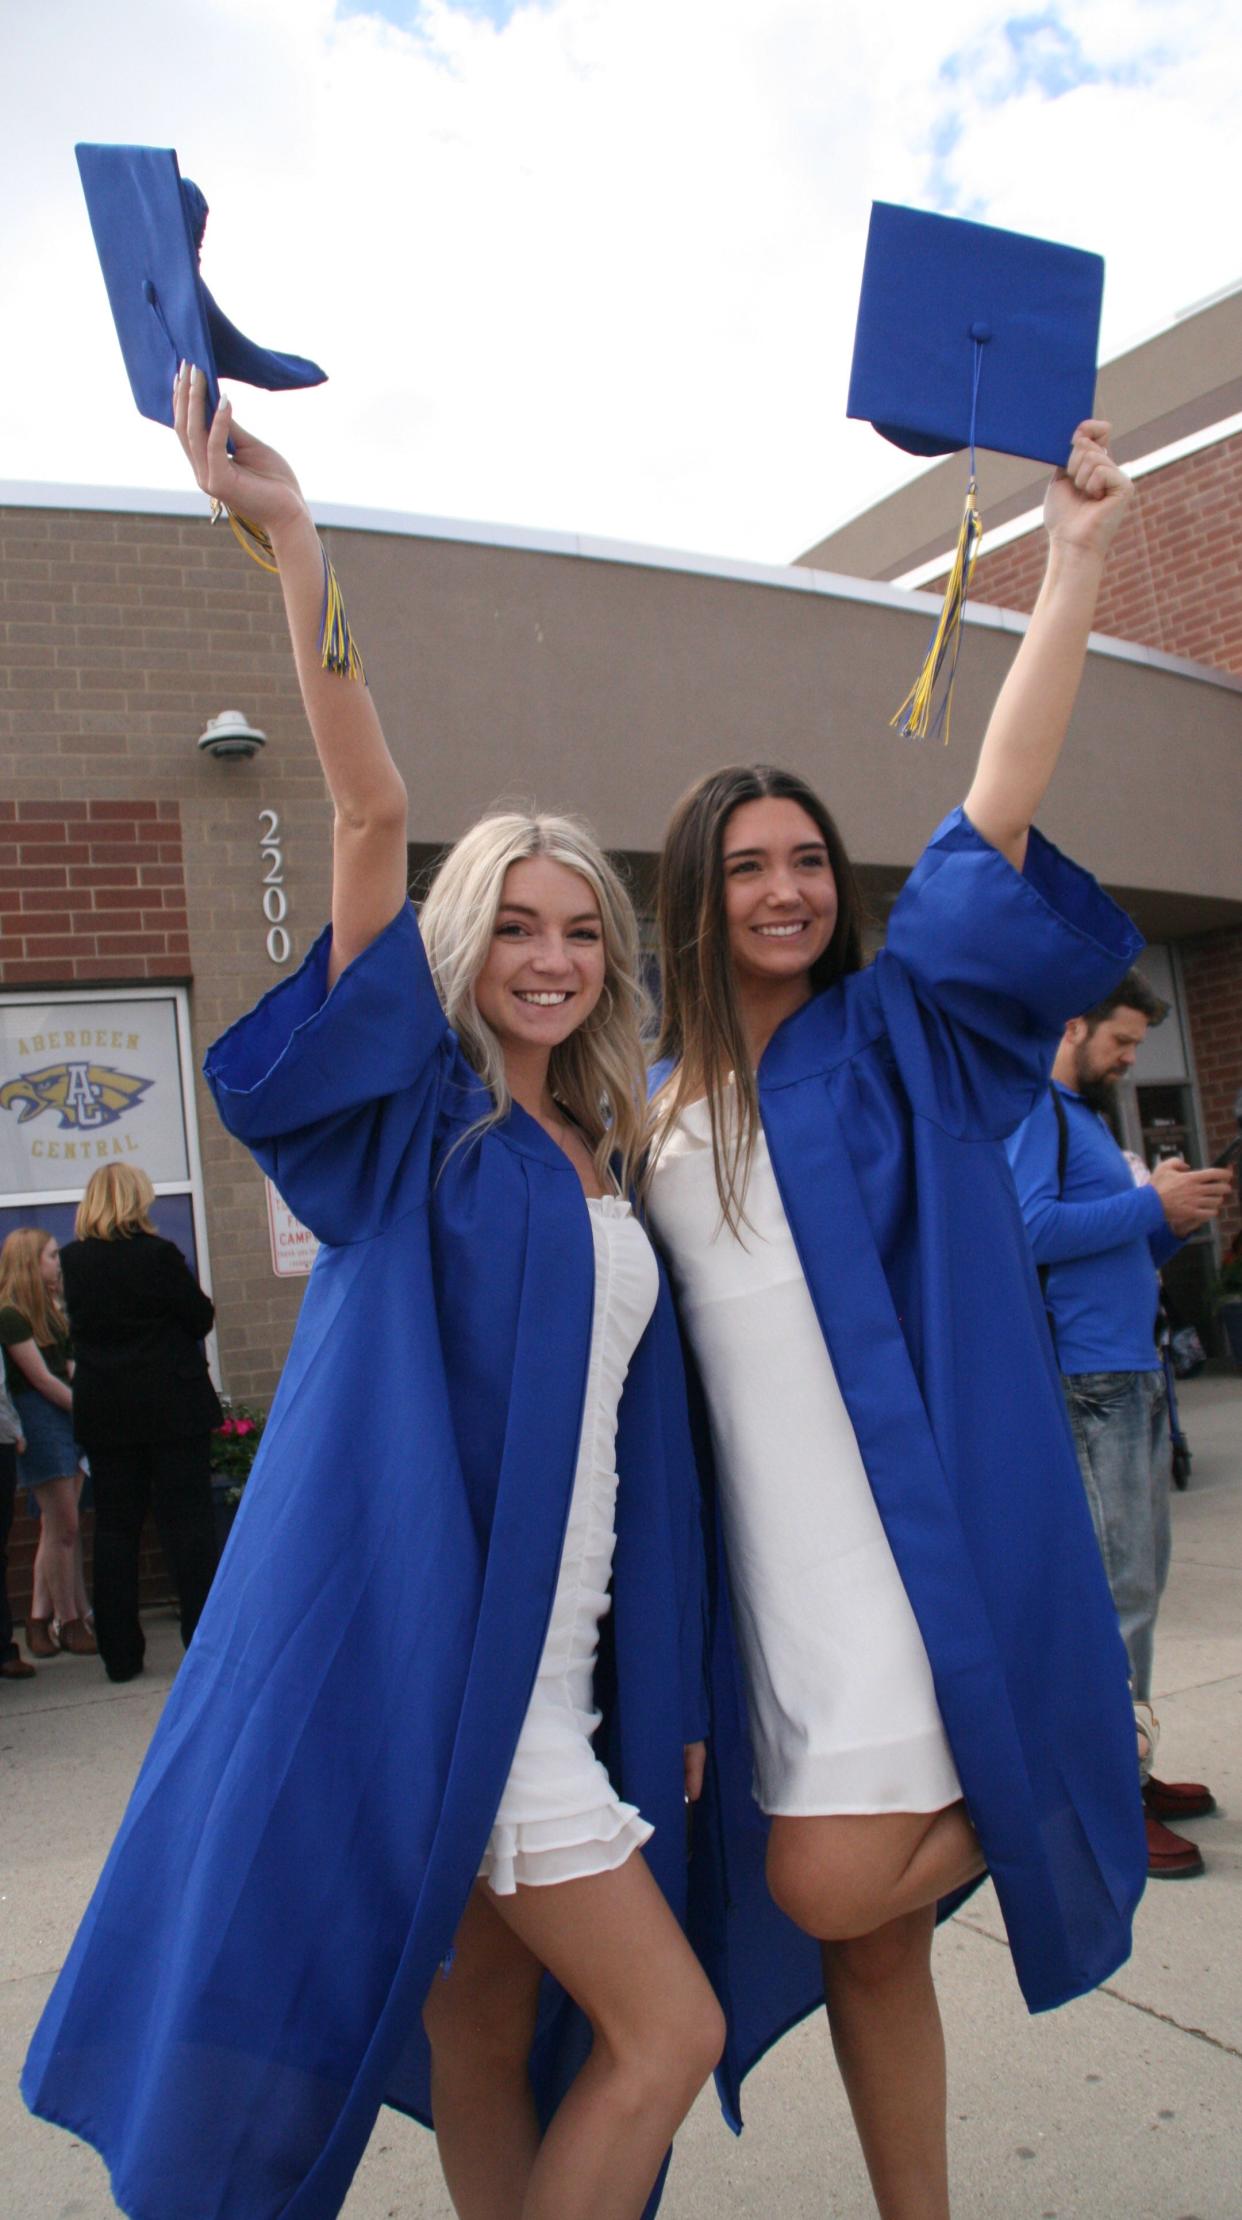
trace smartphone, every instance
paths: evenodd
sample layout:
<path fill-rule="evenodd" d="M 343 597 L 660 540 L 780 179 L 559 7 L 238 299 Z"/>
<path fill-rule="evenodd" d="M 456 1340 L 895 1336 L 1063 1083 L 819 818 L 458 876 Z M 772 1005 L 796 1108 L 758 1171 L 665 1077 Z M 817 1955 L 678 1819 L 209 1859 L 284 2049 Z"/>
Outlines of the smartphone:
<path fill-rule="evenodd" d="M 1231 1141 L 1222 1153 L 1213 1160 L 1211 1168 L 1218 1169 L 1230 1168 L 1242 1153 L 1242 1130 L 1238 1135 Z"/>

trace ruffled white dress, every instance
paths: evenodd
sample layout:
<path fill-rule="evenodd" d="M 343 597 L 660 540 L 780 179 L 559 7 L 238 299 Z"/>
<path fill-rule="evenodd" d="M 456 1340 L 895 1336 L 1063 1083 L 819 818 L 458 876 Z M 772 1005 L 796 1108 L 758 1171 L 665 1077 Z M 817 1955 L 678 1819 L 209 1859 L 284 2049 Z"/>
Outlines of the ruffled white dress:
<path fill-rule="evenodd" d="M 799 1816 L 941 1809 L 961 1793 L 935 1697 L 926 1651 L 886 1536 L 798 1258 L 762 1132 L 753 1159 L 741 1242 L 724 1226 L 715 1181 L 707 1105 L 700 1102 L 686 1111 L 658 1159 L 648 1204 L 654 1227 L 667 1253 L 709 1408 L 732 1600 L 747 1684 L 757 1800 L 764 1812 Z"/>
<path fill-rule="evenodd" d="M 551 1885 L 617 1869 L 654 1831 L 633 1806 L 621 1801 L 589 1742 L 601 1717 L 593 1707 L 593 1675 L 600 1622 L 609 1610 L 609 1585 L 615 1540 L 615 1437 L 620 1396 L 631 1358 L 655 1307 L 659 1277 L 650 1242 L 623 1199 L 607 1197 L 588 1201 L 595 1256 L 595 1286 L 589 1366 L 579 1451 L 552 1613 L 530 1703 L 479 1873 L 497 1894 L 512 1894 L 518 1885 Z"/>

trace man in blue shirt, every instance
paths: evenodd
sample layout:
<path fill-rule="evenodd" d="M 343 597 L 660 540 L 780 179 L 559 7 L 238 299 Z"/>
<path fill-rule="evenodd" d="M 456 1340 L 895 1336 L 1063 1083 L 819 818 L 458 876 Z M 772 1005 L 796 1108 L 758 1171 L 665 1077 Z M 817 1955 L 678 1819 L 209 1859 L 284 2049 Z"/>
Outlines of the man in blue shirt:
<path fill-rule="evenodd" d="M 1181 1158 L 1164 1161 L 1140 1185 L 1107 1120 L 1118 1082 L 1128 1073 L 1149 1024 L 1161 1022 L 1167 1009 L 1137 972 L 1129 972 L 1107 1000 L 1067 1025 L 1054 1065 L 1052 1089 L 1006 1145 L 1041 1279 L 1082 1475 L 1131 1666 L 1144 1784 L 1150 1875 L 1185 1878 L 1204 1870 L 1199 1848 L 1162 1822 L 1205 1815 L 1215 1807 L 1210 1791 L 1200 1783 L 1164 1783 L 1150 1777 L 1156 1725 L 1150 1706 L 1155 1623 L 1170 1554 L 1167 1396 L 1153 1331 L 1159 1300 L 1158 1269 L 1190 1233 L 1217 1215 L 1233 1182 L 1228 1171 L 1192 1171 Z"/>

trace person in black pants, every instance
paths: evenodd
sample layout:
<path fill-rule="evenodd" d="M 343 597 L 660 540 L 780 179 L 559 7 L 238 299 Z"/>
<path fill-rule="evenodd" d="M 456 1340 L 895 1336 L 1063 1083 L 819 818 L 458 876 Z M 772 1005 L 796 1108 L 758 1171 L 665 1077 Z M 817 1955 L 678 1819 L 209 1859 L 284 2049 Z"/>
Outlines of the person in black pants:
<path fill-rule="evenodd" d="M 149 1501 L 178 1595 L 182 1641 L 188 1647 L 210 1588 L 217 1560 L 210 1477 L 210 1435 L 222 1416 L 201 1346 L 215 1313 L 177 1246 L 157 1235 L 148 1215 L 155 1192 L 143 1171 L 112 1162 L 94 1172 L 75 1217 L 75 1239 L 60 1254 L 77 1361 L 73 1385 L 74 1430 L 90 1461 L 95 1507 L 94 1596 L 96 1639 L 110 1680 L 126 1681 L 142 1670 L 145 1644 L 138 1611 L 140 1535 Z"/>

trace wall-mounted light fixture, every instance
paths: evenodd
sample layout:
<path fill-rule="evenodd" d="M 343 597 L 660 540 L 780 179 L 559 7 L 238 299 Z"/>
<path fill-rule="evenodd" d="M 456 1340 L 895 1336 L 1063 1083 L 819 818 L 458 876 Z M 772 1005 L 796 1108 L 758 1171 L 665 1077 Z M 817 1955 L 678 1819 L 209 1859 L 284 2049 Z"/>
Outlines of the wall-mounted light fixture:
<path fill-rule="evenodd" d="M 240 710 L 226 710 L 209 720 L 197 743 L 199 750 L 216 758 L 223 759 L 251 757 L 266 744 L 266 734 L 251 724 Z"/>

